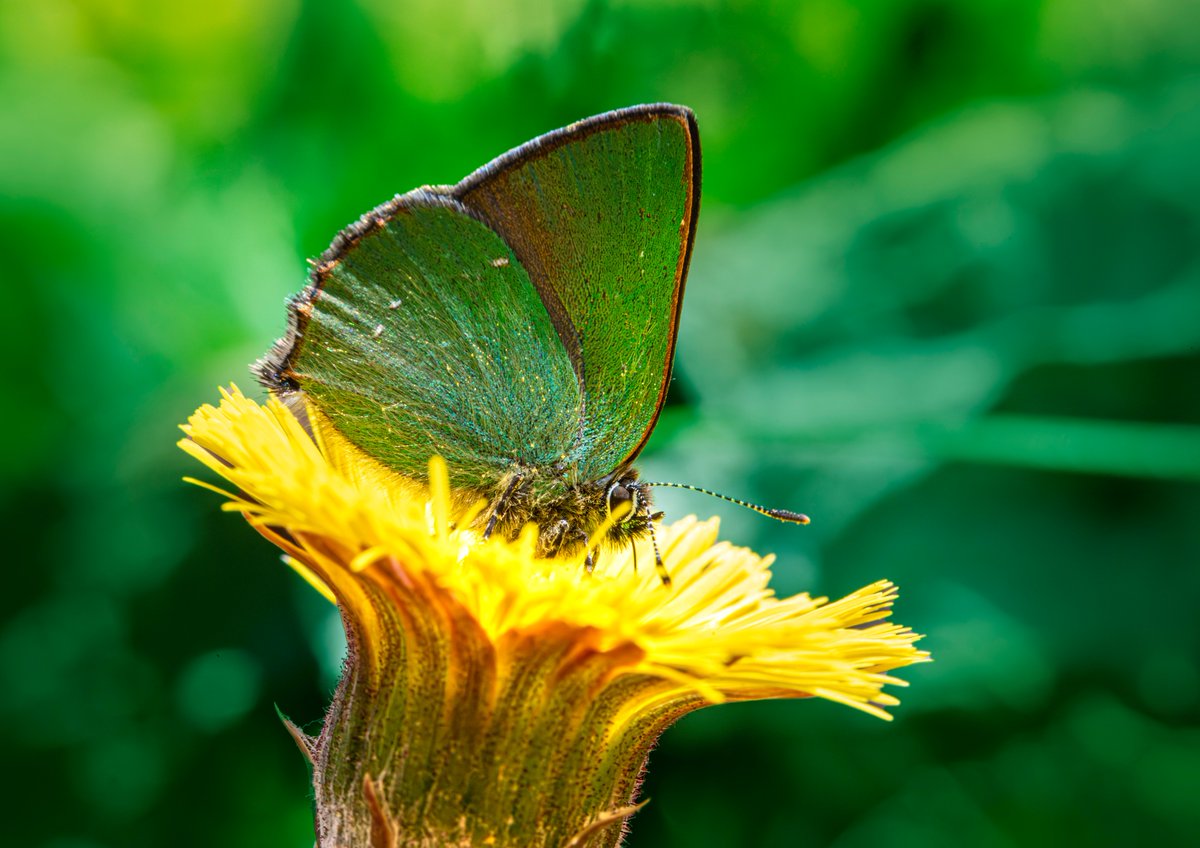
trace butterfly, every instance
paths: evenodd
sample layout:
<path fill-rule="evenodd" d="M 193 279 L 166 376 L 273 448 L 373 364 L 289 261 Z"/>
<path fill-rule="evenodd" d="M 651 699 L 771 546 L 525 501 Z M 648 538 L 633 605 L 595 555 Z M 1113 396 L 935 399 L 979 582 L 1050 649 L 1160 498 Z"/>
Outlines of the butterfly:
<path fill-rule="evenodd" d="M 695 116 L 687 107 L 656 103 L 607 112 L 538 137 L 483 166 L 454 186 L 426 186 L 392 198 L 340 233 L 314 264 L 306 287 L 289 301 L 287 333 L 252 367 L 259 381 L 304 419 L 312 406 L 346 439 L 374 459 L 406 477 L 424 480 L 431 455 L 445 458 L 452 488 L 462 499 L 487 501 L 479 520 L 483 533 L 513 538 L 529 523 L 536 525 L 538 554 L 567 557 L 584 551 L 589 569 L 596 554 L 590 541 L 607 520 L 606 543 L 629 544 L 654 533 L 651 488 L 633 467 L 660 415 L 670 382 L 679 318 L 700 203 L 700 146 Z M 750 506 L 784 520 L 804 519 L 798 514 Z M 659 573 L 667 580 L 655 545 Z"/>

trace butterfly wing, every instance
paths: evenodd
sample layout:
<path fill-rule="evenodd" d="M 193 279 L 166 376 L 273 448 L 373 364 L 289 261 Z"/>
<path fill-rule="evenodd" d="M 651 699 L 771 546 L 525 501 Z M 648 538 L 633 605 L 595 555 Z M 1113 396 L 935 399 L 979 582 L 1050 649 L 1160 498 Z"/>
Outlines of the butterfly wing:
<path fill-rule="evenodd" d="M 346 438 L 373 457 L 405 475 L 424 478 L 429 457 L 437 453 L 447 459 L 455 486 L 487 489 L 515 464 L 542 467 L 554 465 L 568 454 L 576 440 L 582 403 L 577 374 L 526 272 L 504 241 L 472 212 L 451 198 L 418 189 L 379 207 L 343 233 L 320 260 L 307 287 L 290 305 L 290 331 L 254 369 L 265 384 L 285 396 L 300 389 Z"/>
<path fill-rule="evenodd" d="M 663 405 L 669 382 L 680 309 L 698 209 L 700 170 L 698 133 L 692 112 L 684 107 L 661 104 L 610 112 L 542 136 L 494 161 L 446 191 L 474 211 L 502 236 L 528 271 L 583 385 L 583 410 L 572 458 L 584 479 L 597 479 L 631 461 L 642 449 Z"/>

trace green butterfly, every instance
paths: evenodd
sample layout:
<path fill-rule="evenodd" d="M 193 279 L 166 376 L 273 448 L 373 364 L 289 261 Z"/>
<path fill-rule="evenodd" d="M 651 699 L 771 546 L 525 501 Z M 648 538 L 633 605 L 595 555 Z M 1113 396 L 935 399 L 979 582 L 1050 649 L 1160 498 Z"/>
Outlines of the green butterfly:
<path fill-rule="evenodd" d="M 290 300 L 288 333 L 253 367 L 259 380 L 300 414 L 312 403 L 344 437 L 374 459 L 408 477 L 424 479 L 430 456 L 441 455 L 449 465 L 451 486 L 465 497 L 487 499 L 482 529 L 513 539 L 529 521 L 537 525 L 540 554 L 569 556 L 583 550 L 605 519 L 620 509 L 605 541 L 622 545 L 653 533 L 650 487 L 632 466 L 650 436 L 667 394 L 682 299 L 700 202 L 700 151 L 695 115 L 685 107 L 656 103 L 605 113 L 536 138 L 487 164 L 454 186 L 427 186 L 393 198 L 341 232 L 315 265 L 306 288 Z M 804 518 L 793 513 L 761 510 L 788 521 Z"/>

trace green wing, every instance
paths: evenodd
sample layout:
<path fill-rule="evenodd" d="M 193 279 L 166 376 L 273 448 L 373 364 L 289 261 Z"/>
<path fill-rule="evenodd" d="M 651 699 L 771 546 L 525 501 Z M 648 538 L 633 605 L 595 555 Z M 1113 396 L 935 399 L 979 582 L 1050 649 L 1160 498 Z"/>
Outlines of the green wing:
<path fill-rule="evenodd" d="M 291 304 L 291 331 L 255 368 L 263 382 L 283 395 L 301 389 L 349 440 L 373 457 L 405 475 L 423 478 L 430 455 L 438 454 L 447 459 L 455 486 L 484 487 L 493 485 L 515 464 L 549 468 L 567 457 L 576 441 L 582 404 L 577 374 L 528 276 L 501 237 L 455 200 L 419 189 L 378 208 L 342 234 L 322 258 L 307 289 Z"/>
<path fill-rule="evenodd" d="M 424 477 L 429 456 L 439 453 L 449 462 L 454 486 L 491 487 L 512 467 L 568 470 L 579 479 L 599 479 L 631 461 L 642 450 L 665 399 L 699 200 L 699 147 L 694 117 L 683 107 L 656 104 L 607 113 L 540 137 L 486 165 L 456 186 L 414 191 L 383 205 L 340 234 L 314 270 L 309 286 L 291 303 L 289 333 L 254 367 L 263 384 L 285 397 L 302 391 L 350 441 L 381 462 L 408 476 Z"/>
<path fill-rule="evenodd" d="M 678 320 L 699 202 L 699 147 L 694 115 L 684 107 L 665 105 L 641 106 L 604 114 L 536 139 L 489 164 L 447 191 L 473 210 L 505 239 L 528 271 L 584 386 L 583 415 L 572 459 L 583 479 L 597 479 L 631 461 L 641 451 L 658 417 L 669 383 Z"/>

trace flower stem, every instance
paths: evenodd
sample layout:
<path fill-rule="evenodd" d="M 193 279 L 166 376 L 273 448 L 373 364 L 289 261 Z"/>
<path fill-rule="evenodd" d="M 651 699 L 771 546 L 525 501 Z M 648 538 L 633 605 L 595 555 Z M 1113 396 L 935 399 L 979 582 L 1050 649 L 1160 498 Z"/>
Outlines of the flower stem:
<path fill-rule="evenodd" d="M 403 848 L 425 846 L 612 846 L 620 841 L 623 819 L 637 809 L 631 803 L 646 758 L 658 735 L 695 696 L 668 697 L 658 709 L 640 708 L 679 687 L 649 675 L 628 673 L 644 656 L 631 642 L 601 650 L 596 631 L 557 623 L 510 632 L 494 643 L 457 601 L 392 559 L 372 567 L 356 606 L 365 600 L 371 611 L 343 608 L 350 649 L 344 675 L 320 736 L 312 743 L 319 845 L 323 848 L 356 845 Z"/>

